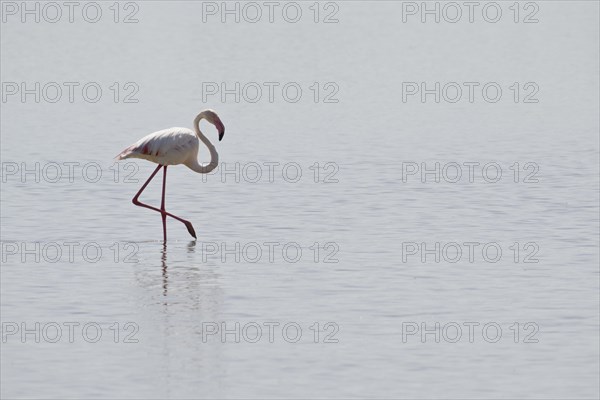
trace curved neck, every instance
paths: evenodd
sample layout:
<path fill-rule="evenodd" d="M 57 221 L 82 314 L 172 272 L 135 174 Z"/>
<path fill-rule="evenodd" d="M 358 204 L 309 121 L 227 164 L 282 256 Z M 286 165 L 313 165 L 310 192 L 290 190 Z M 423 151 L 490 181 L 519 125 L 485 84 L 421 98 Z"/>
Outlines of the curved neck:
<path fill-rule="evenodd" d="M 199 125 L 200 121 L 205 118 L 204 113 L 199 113 L 194 120 L 194 128 L 197 135 L 200 140 L 205 144 L 208 149 L 210 153 L 211 158 L 209 163 L 205 165 L 200 165 L 196 159 L 193 164 L 189 166 L 193 171 L 200 173 L 208 173 L 214 170 L 218 165 L 218 154 L 215 148 L 211 142 L 206 138 L 200 130 Z"/>

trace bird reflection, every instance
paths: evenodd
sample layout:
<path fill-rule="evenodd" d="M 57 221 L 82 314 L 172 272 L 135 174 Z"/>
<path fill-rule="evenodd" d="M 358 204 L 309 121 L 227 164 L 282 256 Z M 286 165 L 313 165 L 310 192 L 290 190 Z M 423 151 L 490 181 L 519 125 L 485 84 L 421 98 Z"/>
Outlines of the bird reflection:
<path fill-rule="evenodd" d="M 133 268 L 137 284 L 138 320 L 152 331 L 149 336 L 160 349 L 160 363 L 165 379 L 165 388 L 168 396 L 177 378 L 174 366 L 185 360 L 186 364 L 194 365 L 199 371 L 209 372 L 222 371 L 222 346 L 208 346 L 202 340 L 202 321 L 222 321 L 224 296 L 218 263 L 202 261 L 202 254 L 200 250 L 196 251 L 196 241 L 186 242 L 172 241 L 168 244 L 152 242 L 140 251 L 140 260 Z M 210 380 L 210 385 L 220 386 L 220 379 Z"/>
<path fill-rule="evenodd" d="M 167 255 L 167 243 L 163 242 L 161 253 L 161 258 L 162 280 L 163 280 L 162 285 L 163 291 L 162 293 L 165 298 L 168 294 L 168 278 Z M 187 247 L 188 253 L 195 253 L 196 240 L 193 240 L 188 243 Z M 166 301 L 164 304 L 167 305 Z"/>
<path fill-rule="evenodd" d="M 163 292 L 163 296 L 166 297 L 168 293 L 168 284 L 167 259 L 167 247 L 166 242 L 163 242 L 163 245 L 161 253 L 162 274 L 163 286 L 162 284 Z M 166 301 L 165 304 L 166 306 Z"/>
<path fill-rule="evenodd" d="M 174 305 L 178 310 L 182 307 L 209 313 L 220 308 L 222 301 L 221 277 L 219 273 L 218 264 L 210 261 L 202 261 L 202 255 L 197 240 L 192 241 L 178 242 L 172 241 L 166 244 L 162 242 L 151 245 L 155 251 L 144 251 L 145 256 L 140 257 L 134 272 L 139 285 L 142 289 L 142 298 L 148 304 L 162 304 L 165 312 Z"/>

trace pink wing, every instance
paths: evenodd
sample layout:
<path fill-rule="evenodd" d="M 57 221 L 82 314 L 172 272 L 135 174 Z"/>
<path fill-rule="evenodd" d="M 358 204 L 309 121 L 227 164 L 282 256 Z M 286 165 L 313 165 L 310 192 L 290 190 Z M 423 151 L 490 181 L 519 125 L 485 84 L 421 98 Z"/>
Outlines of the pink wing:
<path fill-rule="evenodd" d="M 123 150 L 120 154 L 116 156 L 116 160 L 120 160 L 128 158 L 139 158 L 144 159 L 165 165 L 170 165 L 183 163 L 188 157 L 197 155 L 198 144 L 198 140 L 194 132 L 186 128 L 171 128 L 152 133 L 144 137 L 132 145 Z"/>

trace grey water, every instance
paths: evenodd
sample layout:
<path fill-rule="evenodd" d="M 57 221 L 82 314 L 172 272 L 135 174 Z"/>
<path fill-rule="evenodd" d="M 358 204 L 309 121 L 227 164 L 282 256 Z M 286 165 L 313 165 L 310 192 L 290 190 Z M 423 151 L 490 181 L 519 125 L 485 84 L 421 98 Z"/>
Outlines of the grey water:
<path fill-rule="evenodd" d="M 65 5 L 57 22 L 55 10 L 39 4 L 40 22 L 22 13 L 20 2 L 3 2 L 1 32 L 1 246 L 1 397 L 12 398 L 599 398 L 599 4 L 593 1 L 542 1 L 522 3 L 496 2 L 502 13 L 494 23 L 496 9 L 476 8 L 470 23 L 466 6 L 455 23 L 455 11 L 438 2 L 441 18 L 426 14 L 423 23 L 420 2 L 280 2 L 272 12 L 259 1 L 260 16 L 243 4 L 227 3 L 234 14 L 222 14 L 222 2 L 142 1 L 116 4 L 101 1 L 98 22 L 78 6 L 70 23 Z M 201 129 L 215 143 L 222 164 L 216 172 L 204 177 L 182 166 L 168 167 L 165 208 L 193 223 L 199 238 L 194 241 L 180 222 L 168 219 L 168 243 L 162 243 L 161 216 L 130 202 L 156 165 L 143 160 L 112 161 L 117 153 L 147 133 L 174 126 L 191 127 L 194 116 L 204 108 L 217 110 L 227 129 L 220 143 L 213 127 L 203 122 Z M 140 199 L 159 207 L 162 177 L 159 173 Z"/>

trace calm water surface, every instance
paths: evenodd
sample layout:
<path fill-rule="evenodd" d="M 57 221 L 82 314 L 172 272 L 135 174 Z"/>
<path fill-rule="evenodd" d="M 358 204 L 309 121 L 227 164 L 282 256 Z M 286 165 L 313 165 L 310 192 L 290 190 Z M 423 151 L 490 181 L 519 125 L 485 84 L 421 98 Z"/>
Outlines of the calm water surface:
<path fill-rule="evenodd" d="M 338 24 L 313 23 L 310 3 L 300 3 L 305 16 L 295 25 L 276 17 L 275 23 L 220 23 L 218 17 L 203 23 L 201 2 L 139 2 L 138 24 L 115 24 L 107 2 L 101 22 L 24 23 L 10 19 L 1 26 L 1 82 L 98 82 L 104 94 L 98 103 L 85 102 L 76 90 L 75 101 L 20 101 L 17 95 L 2 103 L 2 218 L 1 318 L 2 322 L 1 393 L 4 398 L 564 398 L 599 398 L 598 2 L 539 2 L 538 24 L 514 24 L 506 2 L 501 22 L 420 23 L 418 17 L 403 24 L 400 2 L 339 2 Z M 232 174 L 203 177 L 181 166 L 168 169 L 167 209 L 193 222 L 199 238 L 193 242 L 182 225 L 169 220 L 169 241 L 164 247 L 159 215 L 132 205 L 130 200 L 155 166 L 143 160 L 113 165 L 113 156 L 148 132 L 173 126 L 190 126 L 196 113 L 207 107 L 217 110 L 228 130 L 217 148 Z M 499 102 L 473 101 L 403 101 L 402 82 L 499 82 L 504 92 Z M 203 99 L 202 82 L 230 83 L 296 82 L 304 90 L 300 102 L 286 102 L 278 90 L 272 103 L 265 96 L 257 103 L 213 96 Z M 536 82 L 538 103 L 513 102 L 513 83 Z M 114 102 L 110 87 L 118 81 L 122 96 L 130 91 L 123 84 L 135 82 L 137 103 Z M 439 184 L 405 172 L 423 165 L 445 171 Z M 159 205 L 161 180 L 156 179 L 142 196 L 148 203 Z M 328 81 L 337 84 L 336 103 L 323 103 Z M 482 178 L 482 165 L 494 163 L 485 178 L 494 178 L 499 165 L 502 175 L 494 184 Z M 465 163 L 479 163 L 471 183 Z M 60 180 L 53 182 L 55 162 L 64 166 Z M 462 166 L 463 177 L 453 184 L 456 163 Z M 478 242 L 470 263 L 466 243 Z M 314 102 L 313 82 L 320 82 L 319 102 Z M 215 142 L 213 127 L 202 125 L 204 132 Z M 263 176 L 253 184 L 258 164 Z M 76 163 L 71 175 L 63 163 Z M 37 343 L 34 324 L 41 324 Z M 78 243 L 71 255 L 68 243 Z"/>

